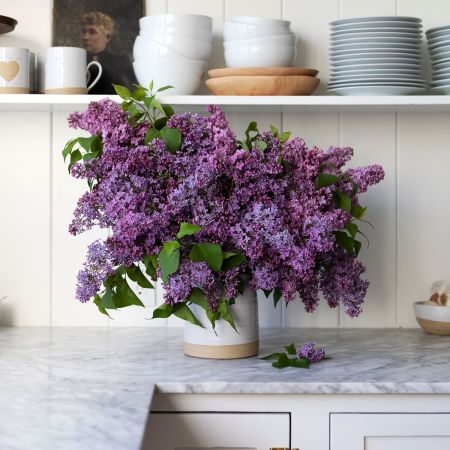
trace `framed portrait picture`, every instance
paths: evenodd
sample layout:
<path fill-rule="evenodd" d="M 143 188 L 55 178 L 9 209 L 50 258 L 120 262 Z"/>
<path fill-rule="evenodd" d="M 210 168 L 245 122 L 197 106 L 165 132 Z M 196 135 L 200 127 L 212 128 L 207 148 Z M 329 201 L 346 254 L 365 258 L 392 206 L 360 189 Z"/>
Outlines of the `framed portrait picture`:
<path fill-rule="evenodd" d="M 98 61 L 102 67 L 102 74 L 98 83 L 91 89 L 90 94 L 115 94 L 112 83 L 126 86 L 132 88 L 133 83 L 137 83 L 132 66 L 132 50 L 134 41 L 139 32 L 139 20 L 144 14 L 144 0 L 54 0 L 53 7 L 53 34 L 52 38 L 53 46 L 65 46 L 82 47 L 87 50 L 88 61 Z M 91 78 L 98 75 L 96 66 L 92 66 Z"/>

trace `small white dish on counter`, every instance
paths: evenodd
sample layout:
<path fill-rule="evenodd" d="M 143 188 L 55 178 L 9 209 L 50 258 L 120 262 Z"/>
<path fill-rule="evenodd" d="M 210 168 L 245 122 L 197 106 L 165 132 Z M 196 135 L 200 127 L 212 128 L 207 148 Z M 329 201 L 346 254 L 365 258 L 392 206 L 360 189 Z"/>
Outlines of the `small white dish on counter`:
<path fill-rule="evenodd" d="M 414 309 L 417 321 L 424 331 L 429 334 L 440 335 L 450 335 L 450 306 L 442 306 L 429 301 L 425 302 L 418 302 L 414 303 Z"/>

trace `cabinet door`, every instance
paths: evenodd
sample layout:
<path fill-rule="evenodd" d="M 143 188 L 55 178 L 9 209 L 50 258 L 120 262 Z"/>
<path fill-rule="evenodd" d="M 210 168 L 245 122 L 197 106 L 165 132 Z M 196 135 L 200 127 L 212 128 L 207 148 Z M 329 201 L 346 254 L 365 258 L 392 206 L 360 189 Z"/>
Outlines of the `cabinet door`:
<path fill-rule="evenodd" d="M 450 450 L 450 413 L 330 413 L 330 450 Z"/>
<path fill-rule="evenodd" d="M 142 448 L 144 450 L 182 450 L 186 449 L 193 450 L 221 449 L 240 450 L 269 450 L 269 448 L 289 448 L 290 422 L 288 413 L 217 413 L 213 412 L 201 413 L 160 413 L 151 413 Z"/>

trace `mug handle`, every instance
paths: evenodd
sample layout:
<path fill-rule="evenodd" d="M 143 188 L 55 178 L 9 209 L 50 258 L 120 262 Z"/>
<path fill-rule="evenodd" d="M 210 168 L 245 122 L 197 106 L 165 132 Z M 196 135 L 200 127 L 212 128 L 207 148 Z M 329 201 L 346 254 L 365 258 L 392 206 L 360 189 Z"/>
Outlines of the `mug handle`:
<path fill-rule="evenodd" d="M 98 66 L 98 72 L 97 76 L 87 88 L 88 93 L 95 85 L 96 85 L 100 78 L 102 74 L 102 68 L 101 64 L 97 61 L 91 61 L 87 66 L 86 71 L 87 69 L 87 83 L 89 83 L 91 75 L 89 69 L 94 65 Z"/>

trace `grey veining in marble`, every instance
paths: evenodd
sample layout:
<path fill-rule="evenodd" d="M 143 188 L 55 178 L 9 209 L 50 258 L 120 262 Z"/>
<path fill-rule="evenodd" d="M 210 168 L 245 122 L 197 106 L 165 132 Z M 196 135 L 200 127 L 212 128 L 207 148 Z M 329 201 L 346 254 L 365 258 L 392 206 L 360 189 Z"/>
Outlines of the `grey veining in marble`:
<path fill-rule="evenodd" d="M 293 369 L 276 370 L 268 362 L 255 358 L 230 361 L 212 361 L 185 357 L 182 353 L 182 330 L 166 328 L 0 328 L 0 450 L 21 449 L 107 450 L 139 449 L 155 385 L 164 393 L 375 393 L 450 394 L 450 338 L 426 336 L 421 330 L 351 330 L 305 329 L 262 330 L 261 356 L 277 351 L 290 342 L 301 343 L 312 340 L 325 347 L 331 359 L 312 366 L 309 370 Z"/>

